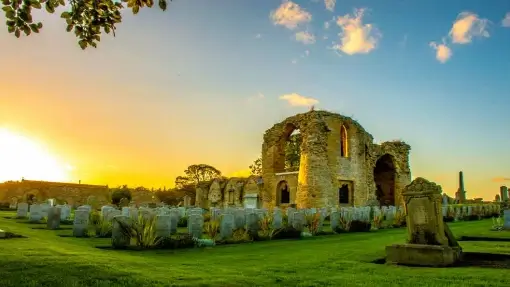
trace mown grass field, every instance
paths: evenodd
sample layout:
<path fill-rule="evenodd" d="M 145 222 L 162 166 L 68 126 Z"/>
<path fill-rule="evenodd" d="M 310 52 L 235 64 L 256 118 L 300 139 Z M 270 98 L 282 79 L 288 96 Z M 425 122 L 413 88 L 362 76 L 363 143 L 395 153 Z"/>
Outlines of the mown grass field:
<path fill-rule="evenodd" d="M 406 229 L 390 229 L 367 233 L 352 233 L 317 237 L 298 240 L 278 240 L 198 249 L 147 251 L 125 251 L 103 250 L 94 247 L 109 245 L 109 239 L 59 237 L 58 234 L 71 234 L 70 230 L 53 231 L 31 229 L 40 225 L 18 223 L 12 219 L 5 219 L 4 216 L 14 216 L 14 212 L 0 212 L 0 229 L 23 235 L 29 238 L 0 240 L 0 287 L 43 286 L 53 287 L 92 286 L 287 286 L 502 286 L 510 286 L 510 270 L 476 267 L 430 268 L 392 266 L 368 263 L 384 256 L 385 246 L 396 243 L 405 243 Z M 456 237 L 465 236 L 510 237 L 510 232 L 503 231 L 499 232 L 490 231 L 492 220 L 450 223 L 452 230 Z M 469 252 L 485 252 L 510 254 L 510 242 L 461 242 L 462 247 Z"/>

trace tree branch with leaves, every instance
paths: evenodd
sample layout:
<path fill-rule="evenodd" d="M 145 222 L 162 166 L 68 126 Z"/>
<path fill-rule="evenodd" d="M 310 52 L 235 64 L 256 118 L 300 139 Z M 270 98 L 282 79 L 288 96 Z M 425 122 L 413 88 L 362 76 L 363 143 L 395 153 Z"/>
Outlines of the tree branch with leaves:
<path fill-rule="evenodd" d="M 96 48 L 99 41 L 103 30 L 107 35 L 111 33 L 115 36 L 116 25 L 122 22 L 122 18 L 121 11 L 124 7 L 125 2 L 135 16 L 141 8 L 146 7 L 152 8 L 155 0 L 68 0 L 69 6 L 69 10 L 62 13 L 61 18 L 65 19 L 67 25 L 66 32 L 73 32 L 78 39 L 78 43 L 81 48 L 85 49 L 90 46 Z M 33 33 L 38 33 L 43 27 L 42 22 L 34 22 L 32 15 L 32 9 L 40 9 L 44 6 L 46 12 L 50 14 L 54 14 L 56 8 L 66 6 L 66 0 L 1 0 L 6 18 L 7 31 L 14 34 L 18 39 L 22 32 L 27 36 Z M 161 10 L 166 11 L 168 2 L 167 0 L 158 0 L 158 5 Z"/>

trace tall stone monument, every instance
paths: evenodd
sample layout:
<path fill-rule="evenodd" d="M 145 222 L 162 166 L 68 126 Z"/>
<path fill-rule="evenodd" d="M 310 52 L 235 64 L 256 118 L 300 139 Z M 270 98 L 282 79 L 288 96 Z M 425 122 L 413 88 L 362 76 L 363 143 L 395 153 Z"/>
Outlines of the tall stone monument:
<path fill-rule="evenodd" d="M 466 193 L 464 185 L 463 174 L 463 173 L 461 170 L 459 173 L 459 185 L 458 190 L 456 194 L 456 199 L 460 202 L 458 203 L 462 203 L 466 202 Z"/>
<path fill-rule="evenodd" d="M 386 247 L 387 263 L 411 265 L 432 266 L 447 266 L 456 263 L 461 258 L 462 250 L 455 239 L 448 226 L 443 222 L 442 209 L 442 190 L 440 186 L 423 178 L 416 178 L 411 184 L 405 187 L 403 194 L 407 217 L 408 239 L 408 244 L 399 244 Z"/>
<path fill-rule="evenodd" d="M 508 188 L 507 186 L 501 186 L 500 189 L 500 197 L 501 201 L 507 201 L 509 199 Z"/>

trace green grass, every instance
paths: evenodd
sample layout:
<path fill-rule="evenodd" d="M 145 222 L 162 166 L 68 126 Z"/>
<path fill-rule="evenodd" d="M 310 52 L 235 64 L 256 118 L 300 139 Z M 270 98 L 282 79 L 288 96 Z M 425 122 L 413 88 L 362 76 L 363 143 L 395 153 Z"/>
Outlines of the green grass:
<path fill-rule="evenodd" d="M 316 237 L 302 240 L 280 240 L 223 246 L 201 249 L 145 251 L 125 251 L 103 250 L 94 247 L 110 245 L 109 239 L 60 237 L 56 234 L 71 234 L 68 230 L 53 231 L 32 229 L 35 225 L 18 223 L 14 220 L 3 218 L 13 213 L 0 212 L 0 228 L 29 237 L 25 239 L 0 240 L 0 286 L 68 287 L 77 286 L 256 286 L 466 286 L 510 286 L 510 274 L 509 270 L 474 267 L 434 268 L 400 267 L 374 264 L 367 262 L 383 257 L 386 244 L 405 243 L 406 229 L 390 229 L 367 233 L 355 233 Z M 465 236 L 510 237 L 510 232 L 491 232 L 492 220 L 453 223 L 449 225 L 456 237 Z M 465 251 L 476 252 L 510 253 L 510 242 L 460 242 Z"/>

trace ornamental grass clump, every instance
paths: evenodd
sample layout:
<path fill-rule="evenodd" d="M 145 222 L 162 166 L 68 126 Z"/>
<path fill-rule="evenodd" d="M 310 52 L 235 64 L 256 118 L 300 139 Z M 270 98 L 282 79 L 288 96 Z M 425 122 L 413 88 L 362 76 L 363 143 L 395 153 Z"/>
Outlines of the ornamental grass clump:
<path fill-rule="evenodd" d="M 125 236 L 130 238 L 134 242 L 136 246 L 143 249 L 156 247 L 162 239 L 157 236 L 156 229 L 156 216 L 146 216 L 140 215 L 133 220 L 123 220 L 116 218 L 114 218 L 119 224 L 121 231 Z"/>
<path fill-rule="evenodd" d="M 273 219 L 272 215 L 268 213 L 269 214 L 264 214 L 259 220 L 259 228 L 260 228 L 258 232 L 259 237 L 264 239 L 268 239 L 272 238 L 274 232 L 273 223 Z"/>
<path fill-rule="evenodd" d="M 97 211 L 94 210 L 90 212 L 89 218 L 89 222 L 93 229 L 95 233 L 95 236 L 99 238 L 108 238 L 112 236 L 112 228 L 113 230 L 112 222 L 103 216 Z"/>
<path fill-rule="evenodd" d="M 315 212 L 317 213 L 307 215 L 306 218 L 306 225 L 310 234 L 313 236 L 317 235 L 321 230 L 322 228 L 322 224 L 323 222 L 321 214 L 319 212 Z"/>
<path fill-rule="evenodd" d="M 211 240 L 215 240 L 219 233 L 220 227 L 220 219 L 210 219 L 209 221 L 204 223 L 204 232 Z"/>

